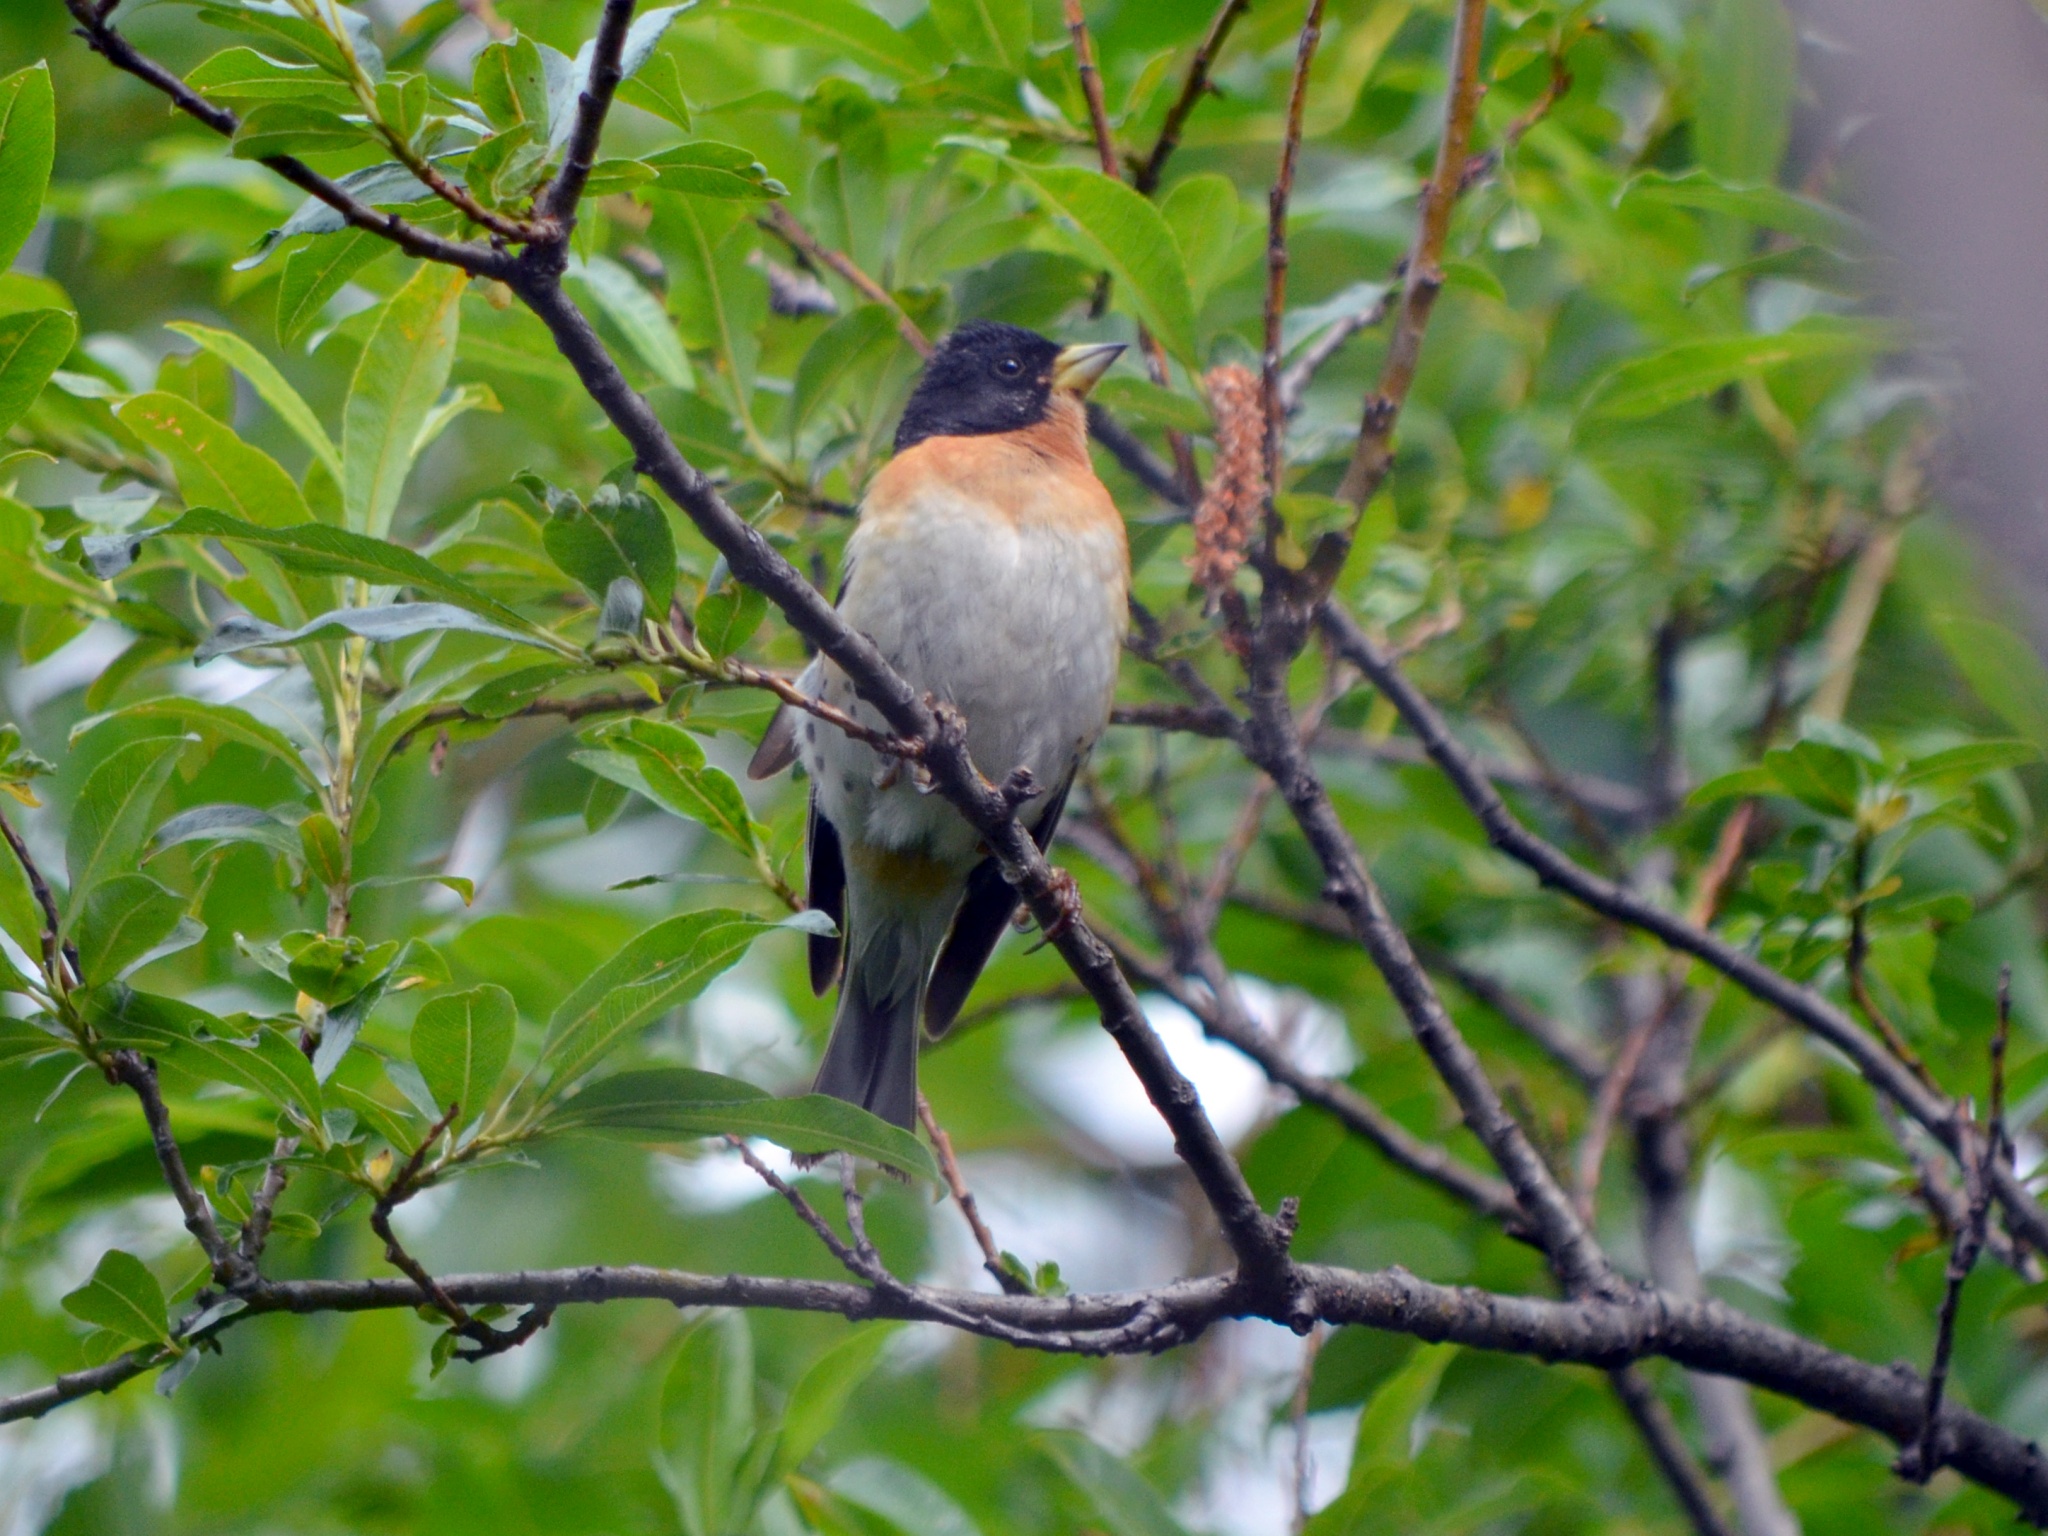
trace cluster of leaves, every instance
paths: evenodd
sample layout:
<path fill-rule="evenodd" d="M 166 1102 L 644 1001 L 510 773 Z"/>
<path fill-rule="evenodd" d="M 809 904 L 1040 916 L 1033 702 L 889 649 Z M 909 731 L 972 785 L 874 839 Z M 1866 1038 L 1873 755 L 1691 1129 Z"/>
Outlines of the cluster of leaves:
<path fill-rule="evenodd" d="M 1 18 L 0 191 L 0 595 L 21 661 L 0 775 L 57 907 L 54 932 L 23 864 L 0 856 L 13 1016 L 0 1026 L 0 1335 L 47 1373 L 141 1344 L 190 1372 L 222 1312 L 179 1313 L 205 1275 L 191 1244 L 107 1238 L 157 1184 L 134 1100 L 93 1070 L 128 1049 L 157 1061 L 178 1133 L 232 1239 L 279 1161 L 291 1172 L 266 1262 L 279 1273 L 369 1273 L 378 1251 L 347 1210 L 385 1195 L 410 1158 L 456 1189 L 449 1266 L 643 1260 L 700 1269 L 805 1272 L 827 1262 L 778 1205 L 671 1220 L 616 1139 L 676 1150 L 729 1134 L 933 1171 L 921 1142 L 723 1054 L 702 993 L 736 975 L 815 1026 L 789 911 L 801 792 L 744 793 L 727 770 L 775 701 L 738 683 L 803 652 L 635 469 L 537 323 L 493 285 L 408 261 L 253 162 L 285 153 L 433 231 L 528 224 L 563 157 L 595 7 L 500 0 L 501 37 L 439 0 L 392 27 L 328 0 L 227 0 L 139 12 L 133 29 L 243 125 L 230 145 L 197 137 L 63 38 L 57 4 Z M 1397 470 L 1335 594 L 1390 635 L 1436 635 L 1416 669 L 1490 750 L 1630 790 L 1649 814 L 1539 817 L 1587 857 L 1697 879 L 1731 804 L 1754 803 L 1764 846 L 1725 905 L 1725 928 L 1797 975 L 1839 988 L 1852 942 L 1930 1068 L 1958 1088 L 1978 1082 L 1997 959 L 2012 962 L 2022 1025 L 2048 1018 L 2033 870 L 2048 683 L 1928 521 L 1906 526 L 1887 489 L 1923 450 L 1928 388 L 1870 365 L 1896 338 L 1855 302 L 1875 260 L 1855 220 L 1789 185 L 1794 43 L 1777 0 L 1649 1 L 1594 27 L 1583 4 L 1497 10 L 1478 143 L 1518 142 L 1467 194 Z M 1177 432 L 1212 454 L 1201 373 L 1261 349 L 1265 203 L 1301 8 L 1256 6 L 1240 19 L 1157 194 L 1102 175 L 1060 8 L 1017 0 L 706 0 L 644 12 L 577 232 L 569 286 L 684 452 L 765 535 L 825 582 L 919 361 L 904 335 L 986 315 L 1082 339 L 1156 337 L 1164 382 L 1114 376 L 1099 398 L 1156 447 Z M 399 1530 L 1172 1531 L 1230 1430 L 1228 1341 L 1139 1368 L 917 1351 L 797 1318 L 656 1325 L 609 1316 L 557 1321 L 537 1388 L 501 1404 L 450 1376 L 421 1396 L 409 1319 L 355 1319 L 333 1354 L 284 1329 L 242 1332 L 172 1403 L 187 1448 L 177 1521 L 211 1530 L 290 1522 Z M 1677 1528 L 1671 1501 L 1598 1382 L 1347 1332 L 1318 1359 L 1307 1408 L 1359 1413 L 1348 1485 L 1312 1530 Z M 1745 1304 L 1873 1359 L 1920 1347 L 1939 1285 L 1899 1150 L 1830 1064 L 1725 995 L 1707 1013 L 1697 1132 L 1777 1231 L 1724 1263 L 1719 1286 L 1794 1254 Z M 1282 362 L 1380 301 L 1406 247 L 1441 111 L 1446 8 L 1412 0 L 1338 0 L 1311 79 Z M 1533 894 L 1429 775 L 1377 761 L 1392 716 L 1356 693 L 1330 709 L 1324 768 L 1417 934 L 1540 1001 L 1596 1047 L 1622 1037 L 1604 980 L 1664 964 Z M 1297 1106 L 1277 1104 L 1240 1149 L 1261 1198 L 1303 1197 L 1299 1255 L 1522 1290 L 1543 1284 L 1528 1252 Z M 1322 884 L 1276 818 L 1217 933 L 1231 969 L 1305 991 L 1341 1018 L 1363 1060 L 1350 1079 L 1416 1132 L 1475 1156 L 1362 955 L 1294 920 Z M 1007 1065 L 1061 979 L 1054 958 L 1004 950 L 982 990 L 996 1020 L 927 1057 L 927 1089 L 964 1151 L 1028 1158 L 1044 1177 L 1123 1187 Z M 1232 838 L 1250 771 L 1218 746 L 1112 732 L 1088 797 L 1162 858 L 1206 858 Z M 1175 2 L 1092 17 L 1113 133 L 1142 162 L 1212 8 Z M 1872 1510 L 1878 1453 L 1777 1405 L 1791 1502 L 1813 1531 L 1975 1519 L 1969 1492 Z M 1381 343 L 1361 337 L 1307 382 L 1278 507 L 1300 549 L 1349 512 L 1332 499 Z M 1105 457 L 1163 645 L 1231 695 L 1237 667 L 1187 578 L 1187 527 Z M 1550 1150 L 1586 1124 L 1586 1095 L 1487 1009 L 1459 1014 Z M 2039 1367 L 1991 1307 L 1962 1320 L 1960 1390 L 2030 1426 Z M 1900 537 L 1899 578 L 1857 645 L 1848 709 L 1789 724 L 1842 652 L 1820 616 L 1852 610 L 1850 567 Z M 1081 1436 L 1015 1430 L 1113 1385 L 1178 1405 L 1127 1461 Z M 921 1185 L 874 1199 L 884 1249 L 936 1254 Z M 312 1419 L 360 1427 L 316 1478 L 274 1440 Z M 133 1514 L 120 1461 L 61 1517 L 79 1530 Z M 807 264 L 771 209 L 860 267 L 892 302 Z M 1139 928 L 1138 895 L 1075 854 L 1091 910 Z M 2025 1028 L 2012 1056 L 2016 1115 L 2034 1114 L 2048 1058 Z M 1675 758 L 1704 786 L 1665 816 L 1657 764 Z M 1081 1268 L 1109 1229 L 1016 1266 Z M 87 1242 L 63 1309 L 37 1277 Z M 1683 656 L 1659 735 L 1659 633 Z M 493 803 L 510 823 L 503 856 L 476 858 Z M 1134 663 L 1131 703 L 1179 697 Z M 674 896 L 712 881 L 739 893 L 713 909 Z M 1523 128 L 1564 67 L 1572 88 Z"/>

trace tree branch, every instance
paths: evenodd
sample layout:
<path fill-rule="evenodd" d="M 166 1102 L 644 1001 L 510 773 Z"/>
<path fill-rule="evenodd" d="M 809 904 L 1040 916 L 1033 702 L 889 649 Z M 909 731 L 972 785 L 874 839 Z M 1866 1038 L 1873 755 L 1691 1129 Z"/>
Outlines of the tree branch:
<path fill-rule="evenodd" d="M 635 0 L 606 0 L 593 44 L 589 75 L 578 99 L 577 112 L 565 149 L 563 163 L 552 182 L 535 199 L 536 215 L 552 229 L 552 243 L 564 244 L 574 225 L 576 212 L 596 159 L 604 125 L 622 75 L 621 54 L 635 11 Z"/>
<path fill-rule="evenodd" d="M 1433 174 L 1423 191 L 1421 218 L 1414 246 L 1407 261 L 1401 298 L 1380 379 L 1365 405 L 1356 446 L 1335 494 L 1362 510 L 1376 493 L 1392 465 L 1391 441 L 1394 424 L 1412 386 L 1426 329 L 1443 281 L 1441 259 L 1467 163 L 1471 133 L 1483 87 L 1479 78 L 1479 58 L 1487 7 L 1486 0 L 1458 0 L 1445 123 Z"/>
<path fill-rule="evenodd" d="M 1309 0 L 1297 44 L 1296 58 L 1286 106 L 1280 160 L 1269 194 L 1266 258 L 1267 276 L 1263 308 L 1262 401 L 1264 410 L 1268 516 L 1272 518 L 1271 498 L 1280 491 L 1284 467 L 1283 449 L 1287 411 L 1282 397 L 1281 365 L 1289 251 L 1287 233 L 1287 213 L 1298 166 L 1309 73 L 1320 40 L 1324 0 Z"/>
<path fill-rule="evenodd" d="M 1321 1265 L 1300 1265 L 1303 1304 L 1276 1321 L 1298 1316 L 1610 1370 L 1656 1355 L 1694 1369 L 1734 1376 L 1903 1443 L 1919 1433 L 1925 1383 L 1909 1369 L 1870 1365 L 1750 1317 L 1711 1299 L 1687 1301 L 1651 1290 L 1573 1301 L 1511 1296 L 1426 1281 L 1400 1269 L 1357 1271 Z M 441 1289 L 464 1306 L 566 1306 L 644 1298 L 678 1307 L 721 1306 L 832 1313 L 849 1318 L 939 1321 L 948 1313 L 1029 1340 L 1032 1347 L 1064 1352 L 1142 1352 L 1161 1326 L 1192 1336 L 1226 1316 L 1264 1316 L 1233 1275 L 1214 1275 L 1136 1292 L 1017 1297 L 908 1285 L 887 1292 L 847 1281 L 699 1274 L 643 1267 L 584 1266 L 568 1269 L 442 1276 Z M 2017 1503 L 2028 1518 L 2048 1519 L 2048 1462 L 2023 1438 L 1971 1412 L 1950 1406 L 1940 1416 L 1956 1471 Z M 411 1280 L 376 1278 L 260 1282 L 242 1293 L 248 1307 L 222 1324 L 274 1313 L 310 1314 L 417 1308 L 430 1300 Z M 161 1353 L 147 1351 L 0 1401 L 0 1423 L 39 1416 L 61 1403 L 111 1388 L 160 1363 Z"/>
<path fill-rule="evenodd" d="M 1631 1366 L 1610 1371 L 1609 1378 L 1618 1399 L 1637 1428 L 1698 1536 L 1736 1536 L 1714 1505 L 1710 1484 L 1679 1432 L 1667 1406 L 1638 1368 Z"/>
<path fill-rule="evenodd" d="M 1158 189 L 1166 163 L 1179 146 L 1187 120 L 1203 95 L 1215 89 L 1210 79 L 1213 66 L 1238 18 L 1249 8 L 1250 0 L 1225 0 L 1211 20 L 1191 60 L 1180 91 L 1169 108 L 1154 145 L 1133 179 L 1134 188 L 1148 198 Z"/>
<path fill-rule="evenodd" d="M 455 266 L 474 275 L 503 279 L 512 270 L 514 258 L 506 252 L 472 242 L 450 240 L 414 226 L 397 215 L 370 208 L 292 156 L 265 157 L 260 163 L 338 212 L 349 225 L 379 235 L 415 257 Z M 177 108 L 222 136 L 232 138 L 241 123 L 235 112 L 206 100 L 163 66 L 141 53 L 92 6 L 89 0 L 63 0 L 78 25 L 76 32 L 114 67 L 132 75 L 166 95 Z"/>
<path fill-rule="evenodd" d="M 1319 619 L 1340 650 L 1386 695 L 1481 824 L 1493 846 L 1532 870 L 1542 882 L 1604 916 L 1651 934 L 1670 947 L 1698 959 L 1845 1054 L 1872 1086 L 1888 1096 L 1959 1158 L 1965 1134 L 1954 1104 L 1922 1083 L 1907 1066 L 1827 1000 L 1709 932 L 1582 868 L 1517 820 L 1430 703 L 1342 609 L 1325 604 Z M 2015 1233 L 2037 1247 L 2048 1248 L 2048 1217 L 2008 1167 L 1992 1169 L 1993 1187 Z"/>

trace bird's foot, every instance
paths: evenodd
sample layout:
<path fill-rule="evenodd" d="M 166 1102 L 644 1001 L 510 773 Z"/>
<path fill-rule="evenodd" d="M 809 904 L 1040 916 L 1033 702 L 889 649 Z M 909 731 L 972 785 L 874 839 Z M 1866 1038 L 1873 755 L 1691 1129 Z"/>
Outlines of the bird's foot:
<path fill-rule="evenodd" d="M 1032 952 L 1056 942 L 1066 934 L 1083 915 L 1083 904 L 1077 882 L 1069 872 L 1062 868 L 1054 867 L 1051 871 L 1051 895 L 1060 908 L 1058 914 L 1052 922 L 1044 927 L 1039 942 L 1032 947 Z"/>

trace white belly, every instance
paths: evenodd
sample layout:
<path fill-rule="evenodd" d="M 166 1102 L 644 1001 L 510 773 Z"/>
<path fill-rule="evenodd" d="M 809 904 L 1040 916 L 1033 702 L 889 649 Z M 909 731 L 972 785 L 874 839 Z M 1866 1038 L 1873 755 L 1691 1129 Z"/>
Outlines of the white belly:
<path fill-rule="evenodd" d="M 982 774 L 999 783 L 1014 767 L 1027 767 L 1046 792 L 1056 788 L 1091 747 L 1107 722 L 1127 620 L 1122 531 L 1065 520 L 1007 521 L 963 513 L 939 491 L 879 525 L 864 523 L 849 542 L 850 577 L 840 610 L 917 689 L 959 709 L 967 719 L 969 750 Z M 944 800 L 919 794 L 906 771 L 888 788 L 876 787 L 884 766 L 871 750 L 820 721 L 805 721 L 801 749 L 825 815 L 850 839 L 969 863 L 976 854 L 977 837 Z M 856 700 L 844 675 L 828 663 L 819 682 L 826 700 L 877 726 L 880 717 Z"/>

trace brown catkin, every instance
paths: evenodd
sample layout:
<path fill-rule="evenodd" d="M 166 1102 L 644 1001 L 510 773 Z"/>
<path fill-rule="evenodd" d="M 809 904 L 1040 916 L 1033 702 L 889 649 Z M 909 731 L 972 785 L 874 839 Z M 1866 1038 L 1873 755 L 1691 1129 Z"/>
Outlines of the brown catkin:
<path fill-rule="evenodd" d="M 1245 366 L 1230 364 L 1210 370 L 1205 379 L 1216 427 L 1217 454 L 1201 503 L 1194 516 L 1195 549 L 1189 561 L 1195 582 L 1206 590 L 1214 607 L 1242 564 L 1266 494 L 1265 423 L 1260 376 Z"/>

